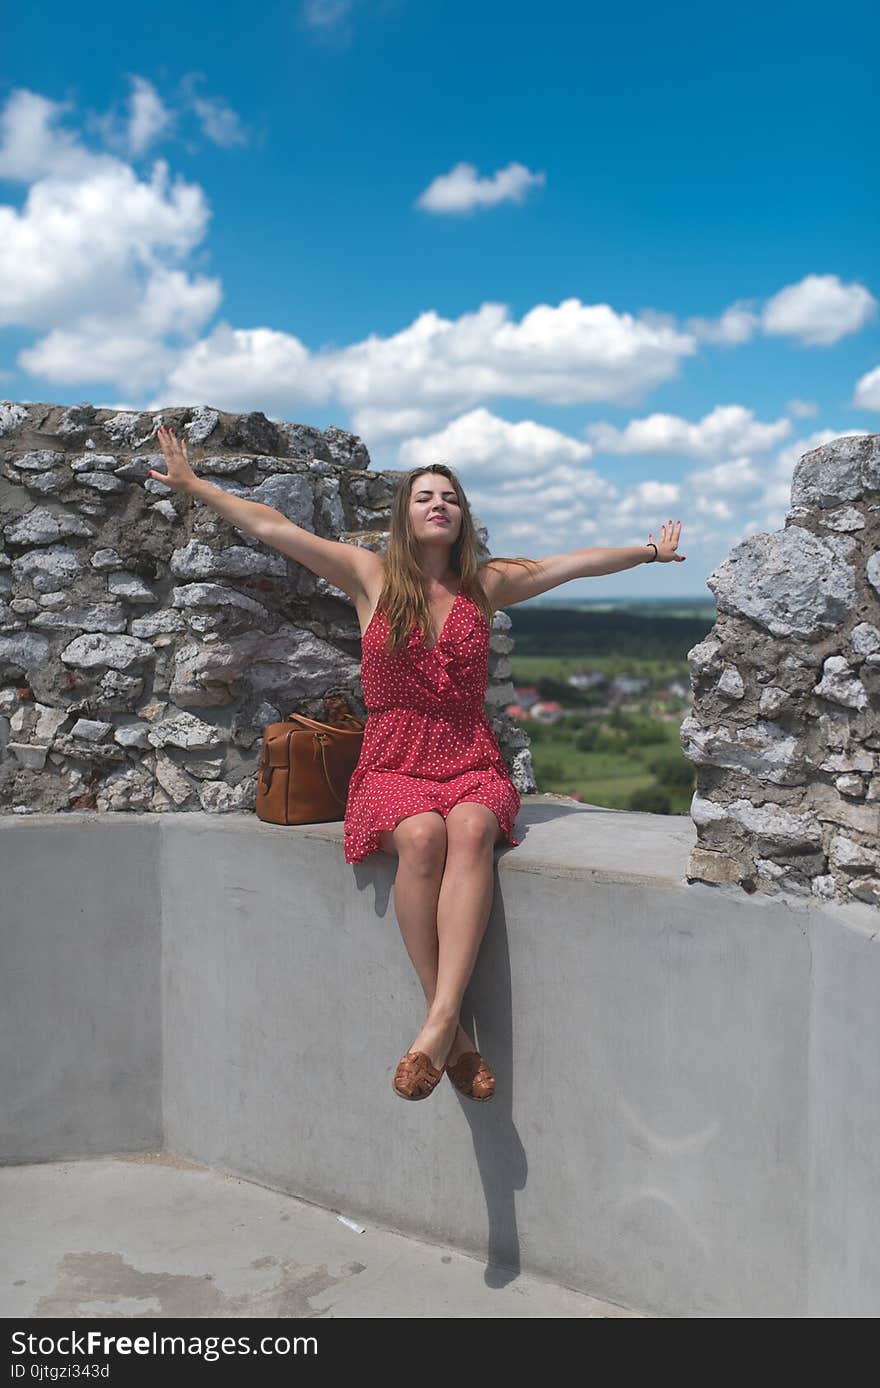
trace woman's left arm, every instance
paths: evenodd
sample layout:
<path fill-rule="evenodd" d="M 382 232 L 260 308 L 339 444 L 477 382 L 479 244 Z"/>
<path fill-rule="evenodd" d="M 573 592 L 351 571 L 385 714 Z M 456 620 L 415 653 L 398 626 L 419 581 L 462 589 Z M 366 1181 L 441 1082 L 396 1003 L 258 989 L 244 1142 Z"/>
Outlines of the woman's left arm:
<path fill-rule="evenodd" d="M 646 545 L 615 547 L 590 546 L 534 561 L 534 570 L 502 560 L 487 560 L 483 571 L 492 584 L 491 598 L 496 609 L 527 600 L 575 579 L 619 572 L 653 560 L 656 549 L 656 562 L 683 562 L 687 556 L 676 553 L 681 530 L 681 521 L 674 522 L 670 519 L 667 525 L 661 525 L 660 539 L 655 543 L 652 532 Z"/>

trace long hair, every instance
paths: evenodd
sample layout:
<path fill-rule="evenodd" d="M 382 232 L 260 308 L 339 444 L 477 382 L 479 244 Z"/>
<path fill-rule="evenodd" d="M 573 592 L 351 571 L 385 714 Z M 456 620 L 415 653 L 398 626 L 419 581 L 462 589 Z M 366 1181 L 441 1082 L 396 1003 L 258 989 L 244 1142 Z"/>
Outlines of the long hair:
<path fill-rule="evenodd" d="M 491 626 L 493 610 L 480 578 L 481 570 L 498 559 L 537 568 L 536 561 L 521 556 L 513 558 L 494 556 L 487 560 L 479 559 L 477 537 L 468 502 L 461 484 L 451 468 L 441 463 L 433 463 L 426 466 L 414 468 L 402 478 L 396 489 L 392 500 L 388 542 L 386 551 L 384 583 L 377 606 L 383 612 L 389 627 L 387 649 L 395 653 L 407 644 L 414 622 L 424 638 L 431 624 L 431 613 L 427 598 L 425 576 L 419 562 L 418 544 L 413 535 L 409 511 L 410 496 L 415 479 L 427 473 L 440 474 L 449 480 L 457 495 L 461 516 L 459 534 L 451 549 L 450 562 L 460 581 L 460 592 L 475 603 L 487 624 Z"/>

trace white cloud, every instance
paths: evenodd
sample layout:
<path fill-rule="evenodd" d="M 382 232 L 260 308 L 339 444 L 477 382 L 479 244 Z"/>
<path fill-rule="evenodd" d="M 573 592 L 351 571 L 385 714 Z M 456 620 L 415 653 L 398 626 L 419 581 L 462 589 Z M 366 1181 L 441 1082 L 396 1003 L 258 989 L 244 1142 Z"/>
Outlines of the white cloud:
<path fill-rule="evenodd" d="M 530 421 L 518 425 L 476 409 L 432 437 L 406 441 L 394 466 L 407 467 L 445 460 L 461 478 L 473 509 L 489 530 L 492 553 L 516 554 L 524 544 L 533 557 L 590 545 L 642 545 L 670 519 L 682 521 L 681 551 L 695 558 L 700 567 L 714 567 L 734 545 L 751 533 L 781 529 L 790 506 L 791 477 L 802 454 L 850 431 L 821 430 L 785 444 L 768 460 L 764 446 L 755 458 L 746 454 L 683 474 L 679 479 L 660 478 L 612 481 L 598 470 L 600 459 L 593 453 L 588 467 L 572 446 L 578 441 Z"/>
<path fill-rule="evenodd" d="M 796 418 L 813 417 L 818 413 L 818 406 L 815 402 L 807 401 L 797 398 L 788 401 L 785 407 L 787 412 Z"/>
<path fill-rule="evenodd" d="M 753 492 L 761 484 L 762 474 L 748 457 L 741 457 L 728 462 L 718 464 L 712 467 L 688 473 L 683 479 L 683 485 L 697 493 L 704 491 L 714 494 L 719 492 L 730 494 L 745 492 Z"/>
<path fill-rule="evenodd" d="M 711 498 L 704 496 L 697 496 L 693 503 L 693 508 L 698 514 L 707 515 L 718 520 L 727 521 L 733 518 L 733 512 L 728 503 L 719 498 Z"/>
<path fill-rule="evenodd" d="M 27 89 L 17 89 L 11 92 L 0 114 L 0 178 L 21 182 L 28 182 L 56 175 L 72 183 L 117 165 L 117 161 L 111 154 L 90 152 L 81 143 L 77 134 L 59 127 L 55 124 L 72 108 L 72 101 L 55 102 Z"/>
<path fill-rule="evenodd" d="M 543 185 L 547 179 L 544 173 L 533 173 L 525 166 L 517 162 L 512 162 L 489 177 L 479 177 L 475 165 L 460 161 L 449 173 L 437 176 L 416 201 L 416 206 L 432 212 L 445 213 L 467 212 L 479 207 L 493 207 L 503 202 L 522 203 L 530 188 Z"/>
<path fill-rule="evenodd" d="M 201 238 L 209 213 L 199 188 L 179 181 L 169 187 L 167 163 L 157 160 L 149 182 L 140 181 L 129 167 L 117 162 L 76 182 L 46 177 L 31 188 L 22 211 L 0 205 L 0 324 L 39 328 L 65 325 L 81 314 L 105 311 L 122 324 L 146 296 L 151 277 L 167 275 L 164 259 L 182 259 Z M 220 282 L 200 277 L 190 282 L 184 275 L 176 282 L 196 291 L 202 304 L 220 302 Z"/>
<path fill-rule="evenodd" d="M 592 451 L 580 441 L 531 421 L 511 422 L 476 409 L 431 437 L 407 441 L 394 466 L 407 468 L 445 460 L 461 479 L 473 511 L 489 529 L 493 554 L 517 554 L 526 543 L 533 557 L 589 545 L 644 544 L 650 529 L 658 534 L 671 509 L 682 502 L 680 484 L 661 479 L 639 480 L 621 488 L 587 463 Z"/>
<path fill-rule="evenodd" d="M 330 383 L 319 358 L 311 358 L 307 348 L 293 335 L 268 329 L 235 330 L 223 321 L 211 334 L 179 354 L 159 393 L 146 408 L 155 409 L 172 401 L 210 401 L 227 410 L 273 410 L 278 417 L 291 418 L 291 404 L 324 404 L 330 399 Z"/>
<path fill-rule="evenodd" d="M 200 188 L 178 179 L 171 185 L 167 162 L 156 160 L 146 181 L 115 156 L 86 149 L 76 136 L 58 126 L 67 104 L 50 102 L 28 91 L 13 92 L 0 115 L 0 175 L 32 182 L 22 209 L 0 204 L 0 325 L 49 330 L 47 336 L 19 354 L 20 365 L 55 382 L 112 380 L 127 390 L 148 388 L 172 367 L 175 353 L 163 340 L 170 333 L 192 338 L 216 309 L 222 296 L 219 280 L 189 275 L 177 265 L 203 238 L 210 213 Z"/>
<path fill-rule="evenodd" d="M 178 126 L 185 111 L 192 111 L 203 135 L 214 144 L 227 148 L 247 144 L 247 136 L 239 116 L 223 98 L 202 95 L 195 89 L 204 76 L 196 71 L 183 74 L 178 85 L 177 111 L 172 110 L 150 81 L 137 74 L 129 76 L 131 87 L 125 116 L 118 116 L 115 111 L 97 114 L 87 111 L 84 120 L 85 128 L 99 137 L 108 150 L 122 158 L 135 159 L 144 157 L 148 150 L 158 142 L 178 137 Z M 192 152 L 193 146 L 186 140 L 187 148 Z"/>
<path fill-rule="evenodd" d="M 146 390 L 158 379 L 172 371 L 177 349 L 163 342 L 170 333 L 190 337 L 214 311 L 220 298 L 217 283 L 200 277 L 190 281 L 183 272 L 157 267 L 124 304 L 106 304 L 102 311 L 80 312 L 73 327 L 53 329 L 32 347 L 21 350 L 18 361 L 26 370 L 57 382 L 76 383 L 83 378 L 83 363 L 87 361 L 90 378 L 125 381 L 131 390 Z"/>
<path fill-rule="evenodd" d="M 211 213 L 201 187 L 171 178 L 166 161 L 156 160 L 145 178 L 114 153 L 90 150 L 61 120 L 70 107 L 19 89 L 0 111 L 0 175 L 31 184 L 21 210 L 0 205 L 0 325 L 29 327 L 44 335 L 18 356 L 26 370 L 68 385 L 102 380 L 134 409 L 133 396 L 155 392 L 149 408 L 197 402 L 291 418 L 304 408 L 338 402 L 371 449 L 386 443 L 398 451 L 390 466 L 407 467 L 444 459 L 460 474 L 479 516 L 489 525 L 494 553 L 554 552 L 586 545 L 640 544 L 671 515 L 683 521 L 684 550 L 714 545 L 721 555 L 743 534 L 738 515 L 755 529 L 778 529 L 788 509 L 792 468 L 804 451 L 840 435 L 828 429 L 791 442 L 789 418 L 762 422 L 744 405 L 719 405 L 696 421 L 657 411 L 615 426 L 599 421 L 575 437 L 532 419 L 508 420 L 486 407 L 493 400 L 523 400 L 558 405 L 638 405 L 653 388 L 679 376 L 681 360 L 696 353 L 700 340 L 735 344 L 762 328 L 830 342 L 873 314 L 876 303 L 862 287 L 815 275 L 780 292 L 762 310 L 746 299 L 734 303 L 717 319 L 690 319 L 684 328 L 673 314 L 645 308 L 637 316 L 573 297 L 533 307 L 516 320 L 504 303 L 486 302 L 454 319 L 429 309 L 386 337 L 373 334 L 342 348 L 312 350 L 294 334 L 267 327 L 205 326 L 221 302 L 220 280 L 189 274 L 186 259 L 202 248 Z M 127 123 L 116 138 L 132 155 L 168 134 L 168 109 L 148 82 L 136 80 Z M 193 94 L 192 78 L 184 80 L 188 102 L 209 137 L 222 144 L 239 142 L 237 119 L 223 104 Z M 634 453 L 699 464 L 683 476 L 629 477 Z M 857 382 L 854 404 L 880 409 L 880 367 Z M 470 180 L 485 205 L 514 195 L 496 180 Z M 787 408 L 793 418 L 816 413 L 811 402 L 794 400 Z M 599 469 L 599 450 L 615 457 L 608 477 Z"/>
<path fill-rule="evenodd" d="M 729 306 L 718 319 L 692 317 L 686 320 L 685 327 L 700 340 L 727 346 L 740 345 L 750 340 L 760 324 L 760 317 L 754 308 L 755 300 L 740 300 Z"/>
<path fill-rule="evenodd" d="M 561 405 L 598 401 L 629 404 L 678 374 L 680 360 L 696 351 L 694 338 L 677 330 L 672 321 L 619 313 L 606 304 L 584 304 L 574 297 L 555 305 L 538 304 L 515 322 L 504 304 L 488 303 L 451 321 L 430 310 L 388 337 L 371 336 L 341 349 L 311 352 L 296 336 L 267 327 L 237 328 L 223 322 L 199 342 L 182 342 L 173 352 L 164 337 L 173 331 L 191 339 L 221 303 L 220 280 L 186 276 L 182 262 L 204 239 L 210 214 L 202 189 L 179 178 L 171 184 L 167 162 L 157 159 L 147 180 L 114 155 L 89 150 L 60 121 L 68 107 L 19 90 L 11 95 L 0 117 L 0 174 L 32 182 L 23 209 L 0 205 L 0 325 L 24 326 L 49 333 L 20 356 L 21 366 L 64 384 L 105 382 L 123 393 L 153 389 L 159 404 L 175 399 L 209 399 L 226 409 L 259 409 L 278 414 L 333 398 L 353 412 L 352 427 L 373 442 L 435 427 L 494 396 L 532 398 Z M 131 340 L 146 333 L 136 386 L 131 375 Z"/>
<path fill-rule="evenodd" d="M 531 421 L 509 422 L 480 407 L 451 421 L 445 428 L 431 435 L 407 440 L 398 452 L 398 467 L 406 469 L 433 461 L 455 460 L 449 464 L 463 475 L 483 481 L 496 477 L 500 480 L 539 471 L 542 476 L 548 466 L 565 461 L 580 462 L 592 456 L 592 448 L 552 428 Z"/>
<path fill-rule="evenodd" d="M 248 137 L 239 116 L 223 98 L 203 96 L 196 91 L 197 83 L 202 80 L 202 73 L 190 72 L 181 77 L 180 88 L 182 105 L 194 111 L 204 137 L 224 149 L 247 144 Z"/>
<path fill-rule="evenodd" d="M 681 491 L 678 483 L 653 480 L 646 480 L 630 486 L 615 507 L 616 518 L 628 517 L 635 513 L 650 510 L 661 513 L 660 518 L 661 523 L 669 517 L 663 514 L 668 508 L 679 504 Z"/>
<path fill-rule="evenodd" d="M 880 366 L 874 368 L 860 378 L 856 385 L 851 403 L 855 407 L 872 410 L 880 410 Z"/>
<path fill-rule="evenodd" d="M 193 107 L 200 121 L 202 131 L 212 142 L 224 148 L 246 144 L 247 140 L 237 113 L 221 98 L 204 98 L 196 97 L 193 102 Z"/>
<path fill-rule="evenodd" d="M 669 327 L 650 326 L 629 314 L 618 314 L 607 305 L 587 305 L 570 298 L 557 306 L 539 305 L 514 322 L 504 304 L 489 303 L 452 321 L 431 310 L 420 314 L 411 325 L 384 339 L 374 335 L 342 349 L 311 354 L 297 338 L 265 329 L 220 329 L 180 354 L 168 383 L 178 396 L 211 400 L 227 409 L 249 408 L 280 412 L 332 396 L 352 412 L 351 427 L 373 445 L 378 437 L 366 431 L 368 422 L 391 438 L 417 410 L 421 429 L 442 424 L 449 416 L 493 397 L 508 396 L 568 405 L 598 400 L 626 403 L 677 374 L 679 359 L 694 351 L 693 340 Z M 229 369 L 231 357 L 246 363 L 244 375 Z"/>
<path fill-rule="evenodd" d="M 726 309 L 718 319 L 691 317 L 683 325 L 697 340 L 731 346 L 745 343 L 759 330 L 766 335 L 789 335 L 806 345 L 831 346 L 846 335 L 860 330 L 876 316 L 877 302 L 865 287 L 857 283 L 844 284 L 838 276 L 809 274 L 799 282 L 786 286 L 760 306 L 756 300 L 739 300 Z"/>
<path fill-rule="evenodd" d="M 111 149 L 130 158 L 140 158 L 151 145 L 171 131 L 175 119 L 152 84 L 142 76 L 134 75 L 130 77 L 132 87 L 128 100 L 127 118 L 120 120 L 113 112 L 90 116 L 86 121 Z"/>
<path fill-rule="evenodd" d="M 756 422 L 753 411 L 739 405 L 716 406 L 696 424 L 678 416 L 656 413 L 631 421 L 622 429 L 601 422 L 588 426 L 585 431 L 596 447 L 606 452 L 685 456 L 710 459 L 720 453 L 726 455 L 748 451 L 766 451 L 787 436 L 792 426 L 785 417 L 768 424 Z"/>
<path fill-rule="evenodd" d="M 386 440 L 414 434 L 431 427 L 435 422 L 435 411 L 416 407 L 402 407 L 398 409 L 391 407 L 385 409 L 364 406 L 358 409 L 351 426 L 362 437 L 371 441 L 374 446 Z"/>
<path fill-rule="evenodd" d="M 877 313 L 877 302 L 865 287 L 856 283 L 843 284 L 836 274 L 810 274 L 798 283 L 786 286 L 765 303 L 762 315 L 762 329 L 765 334 L 794 336 L 804 345 L 828 346 L 865 326 Z"/>

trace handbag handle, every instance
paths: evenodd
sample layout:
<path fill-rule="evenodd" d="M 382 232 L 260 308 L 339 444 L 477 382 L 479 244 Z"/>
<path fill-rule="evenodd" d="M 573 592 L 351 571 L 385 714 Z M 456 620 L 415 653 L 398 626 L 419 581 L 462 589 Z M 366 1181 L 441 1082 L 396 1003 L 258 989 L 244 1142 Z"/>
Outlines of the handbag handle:
<path fill-rule="evenodd" d="M 347 796 L 340 795 L 333 783 L 327 762 L 326 747 L 332 740 L 332 734 L 362 734 L 365 728 L 366 722 L 339 705 L 344 705 L 344 700 L 329 699 L 325 702 L 332 717 L 334 714 L 340 722 L 334 723 L 324 723 L 294 711 L 288 712 L 285 721 L 298 724 L 301 731 L 311 732 L 314 739 L 314 759 L 320 752 L 325 780 L 331 795 L 338 804 L 344 807 L 347 802 Z"/>
<path fill-rule="evenodd" d="M 326 782 L 329 789 L 334 798 L 340 805 L 345 806 L 347 798 L 339 795 L 332 782 L 327 764 L 326 753 L 326 744 L 331 740 L 326 734 L 318 732 L 314 735 L 315 739 L 315 758 L 320 748 L 324 773 Z"/>

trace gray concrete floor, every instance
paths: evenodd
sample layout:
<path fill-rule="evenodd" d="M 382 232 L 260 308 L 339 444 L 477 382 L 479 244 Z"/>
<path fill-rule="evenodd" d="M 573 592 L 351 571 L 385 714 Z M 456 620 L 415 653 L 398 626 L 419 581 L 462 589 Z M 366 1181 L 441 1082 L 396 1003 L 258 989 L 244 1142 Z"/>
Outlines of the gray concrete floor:
<path fill-rule="evenodd" d="M 368 1317 L 622 1317 L 640 1315 L 531 1275 L 497 1268 L 450 1248 L 419 1241 L 369 1224 L 359 1233 L 340 1223 L 338 1213 L 166 1153 L 138 1153 L 90 1159 L 0 1167 L 0 1221 L 3 1231 L 2 1317 L 208 1318 L 281 1317 L 337 1318 Z"/>

